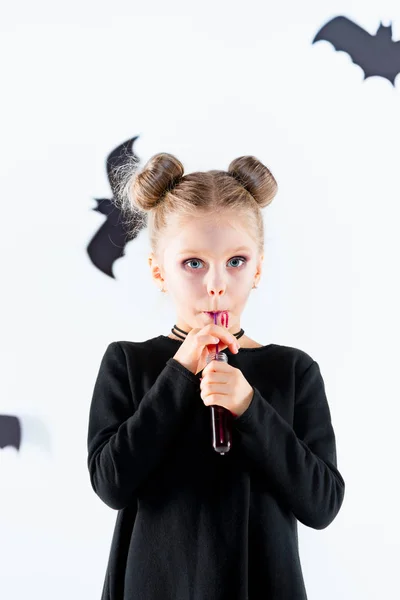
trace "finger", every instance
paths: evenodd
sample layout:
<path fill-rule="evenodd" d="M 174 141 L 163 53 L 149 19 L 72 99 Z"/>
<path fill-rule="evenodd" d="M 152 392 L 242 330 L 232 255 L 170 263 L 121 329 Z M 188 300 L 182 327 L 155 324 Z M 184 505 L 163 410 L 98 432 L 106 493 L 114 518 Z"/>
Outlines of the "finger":
<path fill-rule="evenodd" d="M 209 333 L 217 338 L 228 347 L 232 350 L 230 351 L 235 352 L 238 345 L 240 348 L 240 344 L 234 335 L 227 330 L 227 329 L 212 323 L 209 327 Z"/>
<path fill-rule="evenodd" d="M 233 381 L 229 378 L 225 377 L 227 376 L 223 374 L 212 373 L 211 375 L 207 376 L 207 378 L 203 379 L 202 383 L 203 387 L 207 385 L 217 385 L 215 384 L 228 385 L 233 384 Z"/>
<path fill-rule="evenodd" d="M 235 367 L 234 367 L 228 363 L 226 363 L 223 361 L 218 361 L 214 359 L 213 359 L 204 367 L 203 372 L 203 377 L 205 376 L 204 375 L 210 372 L 232 372 Z"/>
<path fill-rule="evenodd" d="M 202 388 L 200 394 L 203 400 L 208 396 L 216 394 L 231 395 L 232 393 L 230 386 L 223 382 L 213 382 L 211 383 L 207 382 Z"/>
<path fill-rule="evenodd" d="M 214 405 L 218 405 L 227 408 L 228 399 L 228 395 L 226 394 L 218 393 L 214 393 L 205 397 L 203 400 L 204 405 L 209 406 Z"/>
<path fill-rule="evenodd" d="M 210 371 L 207 373 L 202 377 L 203 385 L 209 382 L 212 383 L 227 383 L 231 380 L 230 379 L 225 372 L 218 372 Z"/>

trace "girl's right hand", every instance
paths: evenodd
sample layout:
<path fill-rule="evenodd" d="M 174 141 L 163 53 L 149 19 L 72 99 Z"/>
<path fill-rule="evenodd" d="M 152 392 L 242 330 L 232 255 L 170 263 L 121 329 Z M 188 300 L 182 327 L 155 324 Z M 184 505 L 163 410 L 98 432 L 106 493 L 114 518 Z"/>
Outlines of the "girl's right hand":
<path fill-rule="evenodd" d="M 236 348 L 240 348 L 240 344 L 236 338 L 227 328 L 214 324 L 209 324 L 202 328 L 195 328 L 190 331 L 176 353 L 173 357 L 176 360 L 183 366 L 195 374 L 203 370 L 206 365 L 206 361 L 208 354 L 214 351 L 217 343 L 219 352 L 229 347 L 232 353 L 237 353 Z"/>

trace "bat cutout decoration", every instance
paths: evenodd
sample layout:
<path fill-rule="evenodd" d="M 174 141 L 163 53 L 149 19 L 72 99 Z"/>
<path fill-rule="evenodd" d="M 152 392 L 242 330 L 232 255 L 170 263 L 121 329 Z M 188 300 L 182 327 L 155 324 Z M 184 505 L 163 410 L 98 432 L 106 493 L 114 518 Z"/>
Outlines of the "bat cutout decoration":
<path fill-rule="evenodd" d="M 26 414 L 21 416 L 5 415 L 0 415 L 0 450 L 9 446 L 14 448 L 18 451 L 20 451 L 22 440 L 27 447 L 30 444 L 37 446 L 44 452 L 50 455 L 52 451 L 51 442 L 51 435 L 46 423 L 35 415 Z"/>
<path fill-rule="evenodd" d="M 8 446 L 14 447 L 18 452 L 21 444 L 21 424 L 19 418 L 15 416 L 9 415 L 0 415 L 0 449 L 6 448 Z"/>
<path fill-rule="evenodd" d="M 116 195 L 117 179 L 115 174 L 115 170 L 124 164 L 127 157 L 130 159 L 134 158 L 138 164 L 139 160 L 132 148 L 133 144 L 139 136 L 131 138 L 114 149 L 108 156 L 106 160 L 106 168 L 108 179 L 112 193 L 112 198 L 94 198 L 98 205 L 92 209 L 108 217 L 91 239 L 87 247 L 87 252 L 92 263 L 101 271 L 105 274 L 115 279 L 112 269 L 115 261 L 125 255 L 124 250 L 129 240 L 128 232 L 121 210 L 114 204 L 113 200 Z M 139 217 L 137 223 L 133 223 L 136 232 L 130 239 L 135 239 L 140 229 L 141 221 Z"/>
<path fill-rule="evenodd" d="M 400 42 L 392 40 L 392 25 L 383 26 L 381 22 L 374 36 L 349 19 L 343 16 L 338 16 L 326 23 L 318 32 L 313 40 L 313 44 L 319 41 L 329 41 L 337 51 L 342 51 L 347 53 L 355 64 L 361 67 L 364 72 L 364 80 L 369 77 L 376 76 L 387 78 L 395 87 L 395 80 L 400 71 Z"/>

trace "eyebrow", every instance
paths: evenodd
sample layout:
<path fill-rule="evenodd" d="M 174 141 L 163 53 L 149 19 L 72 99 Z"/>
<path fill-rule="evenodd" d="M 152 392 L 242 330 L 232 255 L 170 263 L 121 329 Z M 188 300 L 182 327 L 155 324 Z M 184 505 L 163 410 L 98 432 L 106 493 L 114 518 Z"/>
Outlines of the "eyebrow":
<path fill-rule="evenodd" d="M 191 254 L 196 255 L 200 254 L 207 255 L 207 251 L 185 249 L 187 250 L 183 250 L 178 254 L 187 254 L 187 253 Z M 232 254 L 241 251 L 245 250 L 246 251 L 251 252 L 250 248 L 246 246 L 241 246 L 241 247 L 234 249 L 229 250 L 228 249 L 227 254 Z"/>

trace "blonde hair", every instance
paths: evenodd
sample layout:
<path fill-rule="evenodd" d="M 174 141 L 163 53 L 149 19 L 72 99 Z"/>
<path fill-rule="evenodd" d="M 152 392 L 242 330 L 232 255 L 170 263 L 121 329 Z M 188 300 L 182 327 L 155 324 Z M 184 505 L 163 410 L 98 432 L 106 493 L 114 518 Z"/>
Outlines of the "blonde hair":
<path fill-rule="evenodd" d="M 130 160 L 116 169 L 117 191 L 114 200 L 124 216 L 129 237 L 136 237 L 140 229 L 148 225 L 151 250 L 157 257 L 163 235 L 167 230 L 173 216 L 183 220 L 192 219 L 200 215 L 206 215 L 214 218 L 223 213 L 230 211 L 243 222 L 261 254 L 264 248 L 264 230 L 262 214 L 260 209 L 270 204 L 277 193 L 277 182 L 269 169 L 254 156 L 241 156 L 231 162 L 227 171 L 219 170 L 212 170 L 204 172 L 194 172 L 184 175 L 184 167 L 178 158 L 168 153 L 159 153 L 152 156 L 141 170 L 137 170 L 137 158 L 133 156 Z"/>

